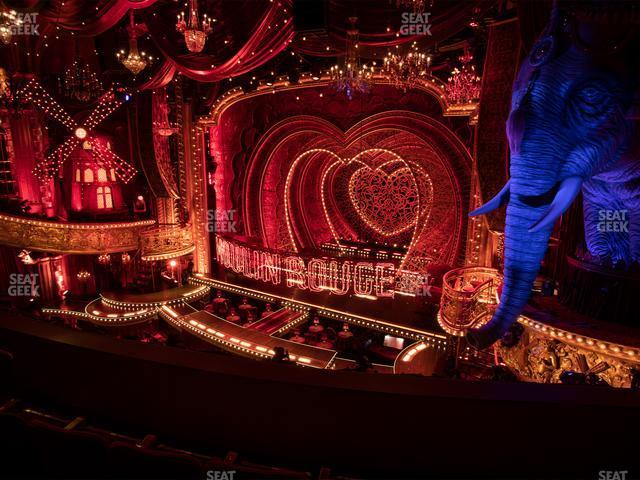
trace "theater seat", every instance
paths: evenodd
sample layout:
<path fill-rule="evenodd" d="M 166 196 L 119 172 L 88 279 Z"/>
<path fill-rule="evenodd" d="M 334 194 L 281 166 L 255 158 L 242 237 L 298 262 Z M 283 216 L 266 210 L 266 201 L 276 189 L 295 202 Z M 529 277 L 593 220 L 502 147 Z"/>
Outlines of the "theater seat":
<path fill-rule="evenodd" d="M 205 479 L 203 466 L 197 458 L 184 454 L 165 452 L 137 446 L 122 442 L 114 442 L 109 449 L 109 465 L 110 475 L 115 478 L 166 479 L 196 479 L 200 480 Z"/>
<path fill-rule="evenodd" d="M 34 466 L 40 474 L 48 478 L 105 478 L 108 442 L 102 436 L 89 432 L 77 430 L 69 430 L 35 419 L 28 423 L 28 428 L 31 458 Z"/>
<path fill-rule="evenodd" d="M 29 460 L 29 456 L 27 452 L 28 443 L 28 430 L 27 423 L 17 415 L 4 413 L 0 413 L 0 459 L 0 478 L 15 478 L 31 476 L 33 472 Z"/>
<path fill-rule="evenodd" d="M 0 349 L 0 399 L 12 392 L 13 384 L 13 355 L 9 352 L 5 350 Z"/>

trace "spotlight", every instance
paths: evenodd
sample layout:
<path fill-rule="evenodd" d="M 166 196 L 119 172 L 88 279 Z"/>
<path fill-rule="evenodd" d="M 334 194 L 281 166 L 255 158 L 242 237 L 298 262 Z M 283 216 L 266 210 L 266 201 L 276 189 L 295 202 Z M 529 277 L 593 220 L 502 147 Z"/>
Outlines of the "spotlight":
<path fill-rule="evenodd" d="M 132 97 L 130 93 L 123 87 L 116 87 L 114 91 L 115 95 L 118 100 L 122 102 L 126 102 L 130 101 Z"/>

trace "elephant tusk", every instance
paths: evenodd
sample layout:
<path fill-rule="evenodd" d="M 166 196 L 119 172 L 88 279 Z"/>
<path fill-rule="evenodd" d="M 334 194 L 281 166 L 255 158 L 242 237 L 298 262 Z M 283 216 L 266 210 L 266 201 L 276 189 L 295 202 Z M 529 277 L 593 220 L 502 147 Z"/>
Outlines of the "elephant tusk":
<path fill-rule="evenodd" d="M 562 181 L 554 198 L 549 208 L 541 218 L 528 229 L 528 232 L 534 233 L 553 225 L 553 224 L 569 207 L 580 192 L 583 181 L 581 177 L 574 176 L 566 178 Z"/>
<path fill-rule="evenodd" d="M 510 193 L 510 179 L 500 191 L 500 192 L 485 204 L 473 211 L 469 213 L 469 216 L 472 217 L 485 214 L 495 210 L 509 201 Z"/>

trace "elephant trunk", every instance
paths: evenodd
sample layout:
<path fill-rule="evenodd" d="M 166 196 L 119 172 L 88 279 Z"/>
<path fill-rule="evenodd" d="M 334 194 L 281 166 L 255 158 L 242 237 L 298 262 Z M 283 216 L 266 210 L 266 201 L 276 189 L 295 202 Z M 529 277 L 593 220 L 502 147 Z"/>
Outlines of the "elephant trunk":
<path fill-rule="evenodd" d="M 504 266 L 504 284 L 500 299 L 500 304 L 493 317 L 486 325 L 478 329 L 470 330 L 467 334 L 467 339 L 471 345 L 479 349 L 486 348 L 504 335 L 509 328 L 517 319 L 520 313 L 528 301 L 533 283 L 537 275 L 546 251 L 553 224 L 535 232 L 530 232 L 530 227 L 536 223 L 544 214 L 549 206 L 534 208 L 523 203 L 513 195 L 507 209 L 505 233 Z"/>

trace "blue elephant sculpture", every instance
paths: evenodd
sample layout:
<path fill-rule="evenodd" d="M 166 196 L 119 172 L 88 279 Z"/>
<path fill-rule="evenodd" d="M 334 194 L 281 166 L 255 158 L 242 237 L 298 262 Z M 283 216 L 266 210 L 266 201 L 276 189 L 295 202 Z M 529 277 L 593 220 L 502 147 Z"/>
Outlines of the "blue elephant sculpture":
<path fill-rule="evenodd" d="M 640 259 L 640 161 L 629 146 L 634 138 L 633 124 L 628 118 L 636 85 L 635 71 L 609 51 L 588 48 L 596 42 L 590 25 L 581 23 L 569 12 L 563 12 L 556 3 L 547 27 L 521 66 L 514 82 L 510 114 L 506 124 L 510 151 L 510 180 L 494 198 L 469 215 L 473 216 L 487 213 L 507 204 L 504 246 L 504 285 L 498 308 L 488 323 L 467 333 L 467 341 L 477 348 L 485 348 L 500 338 L 518 318 L 529 299 L 532 286 L 541 265 L 555 221 L 567 210 L 579 193 L 583 193 L 586 243 L 592 256 L 629 264 Z M 622 219 L 619 228 L 601 228 L 613 224 L 607 218 L 626 217 L 626 230 Z"/>

